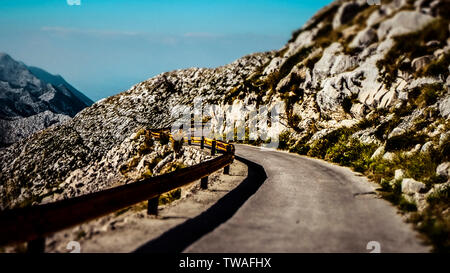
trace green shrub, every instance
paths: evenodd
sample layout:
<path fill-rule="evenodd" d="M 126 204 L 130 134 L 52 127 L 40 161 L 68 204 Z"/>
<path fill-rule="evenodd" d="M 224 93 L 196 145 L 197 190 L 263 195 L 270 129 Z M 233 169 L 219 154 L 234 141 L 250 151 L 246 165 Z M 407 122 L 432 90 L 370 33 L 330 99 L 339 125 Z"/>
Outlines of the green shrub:
<path fill-rule="evenodd" d="M 401 197 L 399 202 L 398 205 L 401 210 L 410 212 L 417 211 L 417 205 L 414 203 L 407 201 L 405 198 Z"/>
<path fill-rule="evenodd" d="M 431 151 L 428 153 L 419 153 L 413 156 L 408 157 L 399 152 L 395 157 L 392 163 L 396 168 L 400 169 L 404 169 L 406 176 L 414 179 L 419 181 L 428 182 L 435 176 L 437 166 L 440 162 L 439 158 L 436 157 L 435 151 Z"/>
<path fill-rule="evenodd" d="M 297 144 L 295 145 L 289 149 L 289 152 L 296 153 L 302 155 L 307 155 L 310 149 L 310 146 L 305 144 Z"/>
<path fill-rule="evenodd" d="M 348 142 L 348 137 L 345 135 L 341 135 L 338 142 L 333 146 L 329 148 L 326 152 L 325 159 L 333 162 L 338 163 L 344 166 L 350 166 L 350 163 L 355 159 L 355 155 L 353 152 L 354 150 Z"/>
<path fill-rule="evenodd" d="M 371 162 L 371 156 L 376 149 L 376 145 L 372 144 L 364 144 L 357 139 L 353 138 L 350 138 L 346 135 L 341 135 L 341 136 L 338 142 L 327 150 L 326 154 L 325 159 L 339 164 L 343 166 L 347 166 L 352 167 L 355 171 L 362 172 L 366 171 L 368 169 Z"/>
<path fill-rule="evenodd" d="M 393 178 L 394 176 L 395 168 L 391 163 L 391 162 L 384 160 L 381 158 L 377 158 L 370 162 L 368 168 L 367 173 L 366 171 L 367 176 L 376 182 L 379 183 L 381 182 L 383 178 L 389 180 Z"/>
<path fill-rule="evenodd" d="M 358 153 L 357 152 L 358 157 L 351 164 L 351 165 L 355 171 L 360 172 L 364 172 L 368 170 L 372 161 L 371 157 L 374 152 L 376 149 L 376 145 L 372 144 L 360 144 L 359 148 L 357 149 Z"/>
<path fill-rule="evenodd" d="M 407 104 L 403 103 L 402 106 L 397 108 L 393 109 L 392 113 L 396 114 L 395 115 L 394 120 L 393 118 L 392 122 L 400 122 L 400 118 L 403 117 L 410 115 L 416 108 L 415 103 L 414 105 L 414 100 L 411 99 Z M 413 93 L 414 92 L 410 92 L 411 96 Z M 390 132 L 392 129 L 394 128 L 390 128 Z"/>
<path fill-rule="evenodd" d="M 312 143 L 309 151 L 308 152 L 308 156 L 316 157 L 321 158 L 325 158 L 327 151 L 332 147 L 340 140 L 342 141 L 342 137 L 347 138 L 355 131 L 355 128 L 350 128 L 342 127 L 331 132 L 320 139 L 317 140 Z"/>
<path fill-rule="evenodd" d="M 186 165 L 182 164 L 183 163 L 174 162 L 170 162 L 162 168 L 159 173 L 160 175 L 176 171 L 181 169 L 186 168 Z"/>
<path fill-rule="evenodd" d="M 287 150 L 289 147 L 289 143 L 291 139 L 291 134 L 288 130 L 284 130 L 279 136 L 279 144 L 278 149 L 285 150 Z"/>
<path fill-rule="evenodd" d="M 322 159 L 325 157 L 326 153 L 326 148 L 328 148 L 328 142 L 330 142 L 326 139 L 320 139 L 315 141 L 310 145 L 310 146 L 309 150 L 307 154 L 308 156 L 321 158 Z"/>
<path fill-rule="evenodd" d="M 149 132 L 144 128 L 139 129 L 136 133 L 136 135 L 133 140 L 135 140 L 135 141 L 139 139 L 142 135 L 147 135 Z"/>
<path fill-rule="evenodd" d="M 391 181 L 390 180 L 382 179 L 381 180 L 379 183 L 381 187 L 382 191 L 386 192 L 391 191 L 392 191 Z"/>
<path fill-rule="evenodd" d="M 138 153 L 139 155 L 143 155 L 147 154 L 152 151 L 152 146 L 154 145 L 154 141 L 152 136 L 151 135 L 151 131 L 147 129 L 143 128 L 142 128 L 137 131 L 136 135 L 133 140 L 135 141 L 139 140 L 143 135 L 144 137 L 144 141 L 142 145 L 138 148 Z"/>

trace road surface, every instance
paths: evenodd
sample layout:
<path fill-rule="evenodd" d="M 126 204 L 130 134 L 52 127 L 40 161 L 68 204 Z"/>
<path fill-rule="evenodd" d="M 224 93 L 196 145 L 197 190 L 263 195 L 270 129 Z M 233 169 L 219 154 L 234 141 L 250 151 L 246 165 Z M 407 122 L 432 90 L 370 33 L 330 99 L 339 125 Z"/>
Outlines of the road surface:
<path fill-rule="evenodd" d="M 236 145 L 236 155 L 260 165 L 264 168 L 267 177 L 254 193 L 240 206 L 230 218 L 185 248 L 184 252 L 371 252 L 367 248 L 368 244 L 379 245 L 381 252 L 427 252 L 431 249 L 423 243 L 410 224 L 406 224 L 393 206 L 386 201 L 378 198 L 374 193 L 376 186 L 351 170 L 318 160 L 273 150 L 265 150 L 245 145 Z"/>

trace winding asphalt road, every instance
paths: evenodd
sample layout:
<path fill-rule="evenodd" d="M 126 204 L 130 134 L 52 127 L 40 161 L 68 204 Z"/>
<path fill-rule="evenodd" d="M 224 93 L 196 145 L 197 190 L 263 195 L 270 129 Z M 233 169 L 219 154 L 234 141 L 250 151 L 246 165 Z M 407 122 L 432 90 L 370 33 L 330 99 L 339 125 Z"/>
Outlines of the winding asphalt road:
<path fill-rule="evenodd" d="M 367 248 L 368 242 L 378 241 L 381 252 L 428 252 L 431 248 L 423 244 L 411 225 L 405 223 L 394 207 L 384 200 L 377 198 L 374 192 L 376 186 L 347 168 L 336 166 L 322 161 L 283 152 L 242 145 L 236 145 L 236 155 L 258 164 L 264 168 L 267 178 L 255 193 L 226 221 L 188 246 L 184 252 L 358 252 L 371 252 Z"/>

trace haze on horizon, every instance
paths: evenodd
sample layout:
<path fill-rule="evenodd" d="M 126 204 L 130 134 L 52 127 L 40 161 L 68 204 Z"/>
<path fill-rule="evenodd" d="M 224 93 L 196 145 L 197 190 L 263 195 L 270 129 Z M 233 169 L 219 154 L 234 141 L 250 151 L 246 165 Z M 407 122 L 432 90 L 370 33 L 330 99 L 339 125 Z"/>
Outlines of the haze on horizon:
<path fill-rule="evenodd" d="M 81 5 L 68 5 L 66 0 L 3 0 L 0 12 L 0 52 L 5 52 L 15 59 L 28 65 L 42 68 L 53 74 L 60 74 L 71 84 L 95 101 L 126 90 L 135 84 L 166 71 L 191 67 L 215 67 L 229 63 L 240 57 L 251 53 L 281 48 L 291 36 L 292 31 L 301 27 L 317 10 L 331 2 L 331 0 L 226 0 L 215 1 L 195 0 L 190 1 L 176 0 L 156 0 L 152 1 L 124 0 L 111 1 L 101 0 L 81 0 Z"/>

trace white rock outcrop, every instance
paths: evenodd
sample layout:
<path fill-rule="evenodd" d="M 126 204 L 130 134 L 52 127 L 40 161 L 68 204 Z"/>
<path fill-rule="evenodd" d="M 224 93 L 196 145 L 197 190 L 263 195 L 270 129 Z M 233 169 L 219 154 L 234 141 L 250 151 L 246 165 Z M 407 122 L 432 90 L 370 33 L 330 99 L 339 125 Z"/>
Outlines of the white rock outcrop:
<path fill-rule="evenodd" d="M 404 178 L 401 183 L 401 189 L 402 193 L 407 194 L 412 194 L 419 193 L 425 190 L 426 189 L 426 185 L 424 183 L 420 182 L 417 181 L 411 178 Z"/>

